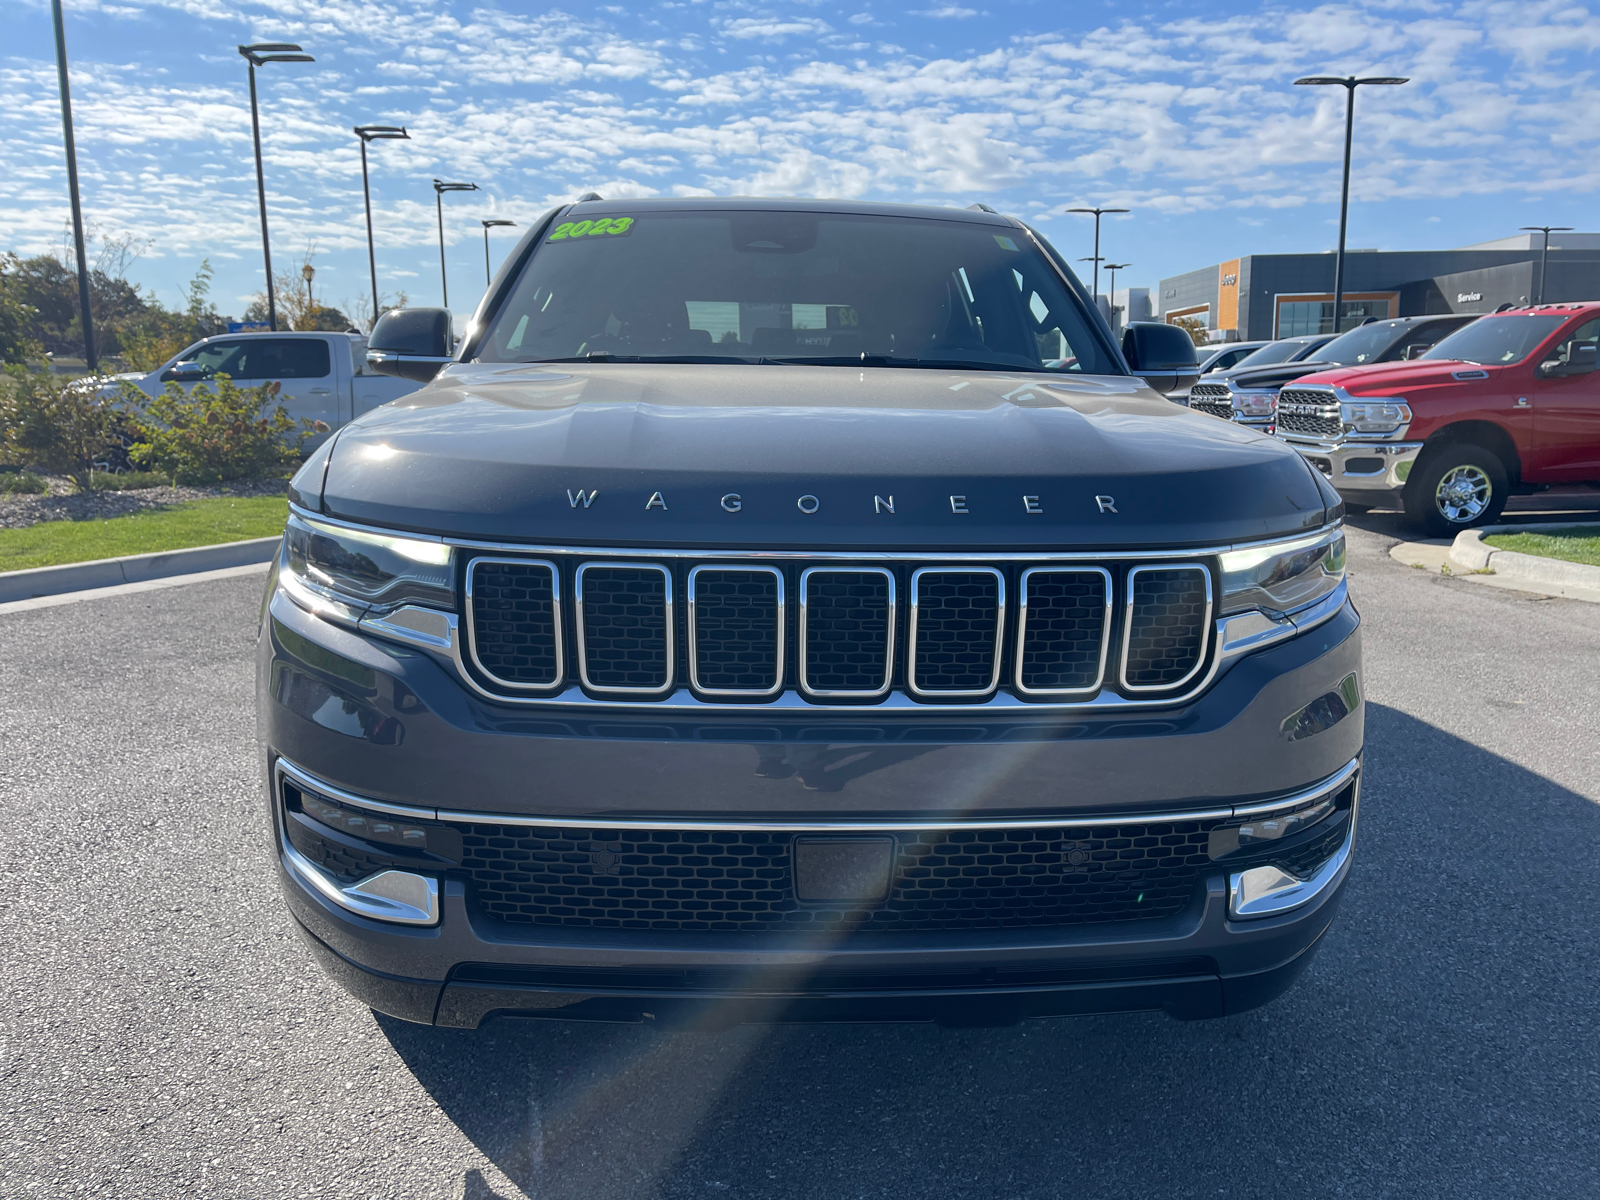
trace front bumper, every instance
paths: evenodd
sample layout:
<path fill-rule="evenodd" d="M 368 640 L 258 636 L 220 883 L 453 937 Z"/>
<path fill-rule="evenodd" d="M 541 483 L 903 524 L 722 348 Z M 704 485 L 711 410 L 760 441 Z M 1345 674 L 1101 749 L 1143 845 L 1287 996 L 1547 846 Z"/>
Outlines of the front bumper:
<path fill-rule="evenodd" d="M 1361 707 L 1310 735 L 1288 720 L 1360 669 L 1360 624 L 1352 606 L 1308 633 L 1239 659 L 1204 695 L 1178 708 L 1135 713 L 962 716 L 759 714 L 640 717 L 515 709 L 471 694 L 431 656 L 329 624 L 289 604 L 272 603 L 260 640 L 258 708 L 264 768 L 270 782 L 280 759 L 377 811 L 445 809 L 507 819 L 545 814 L 577 827 L 611 820 L 757 819 L 800 827 L 859 828 L 863 823 L 1018 818 L 1043 826 L 1076 814 L 1189 813 L 1273 801 L 1336 775 L 1361 754 Z M 366 1004 L 407 1020 L 471 1027 L 493 1013 L 617 1020 L 676 1020 L 703 1026 L 750 1020 L 889 1019 L 969 1024 L 1072 1013 L 1159 1009 L 1184 1017 L 1217 1016 L 1268 1001 L 1293 981 L 1331 920 L 1350 867 L 1348 837 L 1333 869 L 1289 911 L 1242 921 L 1229 915 L 1232 880 L 1223 860 L 1203 877 L 1187 907 L 1169 918 L 1098 925 L 839 934 L 768 934 L 512 926 L 486 919 L 464 880 L 439 871 L 432 894 L 363 882 L 364 911 L 333 896 L 288 852 L 282 807 L 273 788 L 274 848 L 289 909 L 323 967 Z"/>
<path fill-rule="evenodd" d="M 1403 490 L 1409 473 L 1424 447 L 1422 442 L 1322 442 L 1285 435 L 1280 431 L 1278 435 L 1311 462 L 1338 491 L 1365 494 L 1379 493 L 1398 496 Z"/>

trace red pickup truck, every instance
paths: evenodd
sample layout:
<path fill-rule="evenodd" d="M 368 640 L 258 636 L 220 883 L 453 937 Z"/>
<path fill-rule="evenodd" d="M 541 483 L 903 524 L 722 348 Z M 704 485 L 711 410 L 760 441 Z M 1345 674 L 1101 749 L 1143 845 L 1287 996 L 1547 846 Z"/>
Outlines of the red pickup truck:
<path fill-rule="evenodd" d="M 1596 371 L 1600 324 L 1600 302 L 1535 305 L 1483 317 L 1442 340 L 1416 360 L 1320 371 L 1284 387 L 1278 396 L 1276 432 L 1323 472 L 1352 509 L 1365 509 L 1399 496 L 1411 521 L 1437 537 L 1495 520 L 1511 494 L 1527 494 L 1555 484 L 1600 484 L 1600 374 Z"/>

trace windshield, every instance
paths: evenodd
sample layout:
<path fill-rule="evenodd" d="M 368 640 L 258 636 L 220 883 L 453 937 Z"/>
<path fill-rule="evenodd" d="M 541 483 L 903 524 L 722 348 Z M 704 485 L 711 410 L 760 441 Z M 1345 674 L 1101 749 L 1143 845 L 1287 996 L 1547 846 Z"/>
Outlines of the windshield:
<path fill-rule="evenodd" d="M 663 213 L 556 223 L 547 234 L 486 334 L 478 356 L 489 363 L 587 359 L 633 361 L 773 362 L 863 366 L 920 366 L 1122 374 L 1122 370 L 1092 331 L 1084 311 L 1039 248 L 1018 228 L 962 221 L 760 210 Z"/>
<path fill-rule="evenodd" d="M 1256 350 L 1236 364 L 1236 369 L 1274 364 L 1286 362 L 1304 349 L 1307 343 L 1301 341 L 1285 340 L 1269 343 Z"/>
<path fill-rule="evenodd" d="M 1445 360 L 1469 362 L 1482 365 L 1508 365 L 1522 361 L 1569 318 L 1563 316 L 1507 314 L 1481 318 L 1445 338 L 1421 356 L 1422 360 Z"/>
<path fill-rule="evenodd" d="M 1394 344 L 1399 334 L 1404 332 L 1404 326 L 1392 326 L 1387 323 L 1377 323 L 1352 329 L 1327 343 L 1316 354 L 1317 360 L 1353 366 L 1376 362 Z"/>

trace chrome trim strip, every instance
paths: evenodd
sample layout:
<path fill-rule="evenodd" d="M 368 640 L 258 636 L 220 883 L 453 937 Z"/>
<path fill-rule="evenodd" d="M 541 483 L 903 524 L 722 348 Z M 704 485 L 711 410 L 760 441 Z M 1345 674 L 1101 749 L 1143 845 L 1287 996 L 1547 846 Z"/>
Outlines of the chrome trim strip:
<path fill-rule="evenodd" d="M 1283 915 L 1312 902 L 1338 879 L 1351 858 L 1359 811 L 1359 779 L 1356 793 L 1352 801 L 1350 823 L 1345 839 L 1330 859 L 1310 877 L 1303 880 L 1270 865 L 1229 874 L 1229 917 L 1234 920 L 1251 920 Z"/>
<path fill-rule="evenodd" d="M 348 885 L 341 885 L 293 847 L 285 838 L 281 843 L 282 857 L 292 873 L 310 888 L 336 906 L 372 920 L 419 926 L 439 925 L 438 879 L 396 869 L 387 869 Z"/>
<path fill-rule="evenodd" d="M 364 532 L 442 542 L 457 548 L 529 555 L 570 555 L 595 558 L 699 559 L 712 565 L 720 561 L 903 562 L 979 563 L 984 566 L 996 562 L 1090 562 L 1198 558 L 1216 555 L 1230 550 L 1251 548 L 1334 530 L 1341 522 L 1333 522 L 1316 529 L 1233 543 L 1184 548 L 1118 549 L 1061 551 L 1036 550 L 951 552 L 935 548 L 916 551 L 862 551 L 811 549 L 780 550 L 738 548 L 616 547 L 509 542 L 412 533 L 407 530 L 355 523 L 314 513 L 290 504 L 290 510 L 303 518 Z"/>
<path fill-rule="evenodd" d="M 549 560 L 482 556 L 472 558 L 466 563 L 463 606 L 467 630 L 467 651 L 475 668 L 491 681 L 508 689 L 547 692 L 561 686 L 565 677 L 563 620 L 560 573 L 557 565 Z M 545 568 L 551 575 L 555 670 L 553 679 L 548 683 L 517 683 L 502 679 L 486 668 L 479 659 L 476 648 L 477 636 L 474 622 L 473 601 L 474 571 L 479 564 L 506 564 Z"/>
<path fill-rule="evenodd" d="M 1083 827 L 1111 823 L 1245 818 L 1295 809 L 1343 788 L 1360 769 L 1360 759 L 1354 759 L 1325 780 L 1279 799 L 1246 806 L 1227 805 L 1206 809 L 1127 813 L 1105 813 L 975 819 L 781 820 L 692 819 L 648 816 L 621 818 L 580 814 L 564 816 L 522 815 L 451 809 L 416 809 L 365 800 L 318 781 L 280 758 L 278 764 L 309 789 L 358 807 L 446 822 L 541 828 L 642 829 L 675 831 L 850 832 L 921 832 L 931 830 L 995 830 L 1048 827 Z"/>
<path fill-rule="evenodd" d="M 897 602 L 894 572 L 884 568 L 864 567 L 839 568 L 835 567 L 812 567 L 801 572 L 799 592 L 799 623 L 797 665 L 800 688 L 807 695 L 820 698 L 841 698 L 864 699 L 886 696 L 893 682 Z M 885 663 L 883 684 L 875 690 L 821 690 L 810 687 L 807 676 L 807 641 L 808 589 L 810 577 L 819 574 L 879 574 L 885 578 L 887 591 L 886 603 L 887 609 Z"/>
<path fill-rule="evenodd" d="M 786 661 L 786 618 L 784 580 L 782 571 L 774 567 L 737 564 L 703 564 L 690 569 L 687 582 L 687 618 L 688 668 L 690 685 L 698 693 L 715 696 L 768 697 L 783 691 Z M 776 646 L 775 683 L 768 689 L 722 689 L 706 687 L 698 679 L 696 587 L 697 577 L 702 571 L 725 572 L 742 572 L 748 574 L 770 574 L 776 582 Z"/>
<path fill-rule="evenodd" d="M 933 697 L 982 696 L 992 693 L 998 686 L 1002 669 L 1004 645 L 1006 599 L 1004 576 L 992 567 L 959 567 L 937 566 L 920 568 L 913 572 L 910 585 L 907 663 L 907 685 L 913 695 Z M 916 681 L 920 581 L 924 575 L 956 574 L 965 575 L 988 574 L 995 578 L 997 604 L 991 677 L 987 686 L 980 689 L 939 690 L 920 688 Z"/>
<path fill-rule="evenodd" d="M 626 562 L 582 563 L 574 574 L 575 618 L 579 677 L 585 689 L 600 693 L 642 695 L 661 695 L 672 690 L 674 681 L 675 653 L 675 621 L 672 572 L 667 568 L 655 563 Z M 608 569 L 632 569 L 658 572 L 664 579 L 664 638 L 665 644 L 664 683 L 656 687 L 624 687 L 595 685 L 589 680 L 585 636 L 583 578 L 586 572 L 593 568 Z"/>
<path fill-rule="evenodd" d="M 1214 603 L 1211 574 L 1204 564 L 1189 562 L 1136 567 L 1128 571 L 1125 580 L 1126 595 L 1124 610 L 1119 673 L 1120 686 L 1128 692 L 1141 693 L 1168 691 L 1182 686 L 1204 669 L 1207 661 Z M 1206 607 L 1202 625 L 1200 652 L 1194 668 L 1176 682 L 1160 685 L 1133 685 L 1128 680 L 1128 656 L 1131 636 L 1136 577 L 1144 572 L 1154 570 L 1177 570 L 1190 569 L 1200 572 L 1205 585 Z"/>
<path fill-rule="evenodd" d="M 1068 571 L 1057 568 L 1031 568 L 1023 570 L 1019 583 L 1019 611 L 1015 655 L 1014 685 L 1019 693 L 1030 696 L 1071 695 L 1093 696 L 1104 686 L 1113 618 L 1113 585 L 1110 571 L 1092 567 Z M 1099 574 L 1103 580 L 1105 601 L 1102 622 L 1101 645 L 1098 670 L 1093 685 L 1080 689 L 1036 689 L 1025 686 L 1023 682 L 1023 663 L 1026 646 L 1026 626 L 1028 611 L 1028 584 L 1031 576 L 1038 573 L 1051 574 Z"/>
<path fill-rule="evenodd" d="M 300 787 L 322 795 L 331 800 L 398 817 L 419 820 L 437 820 L 436 808 L 399 805 L 354 794 L 319 779 L 280 756 L 275 761 L 274 792 L 279 802 L 283 801 L 281 783 L 284 776 Z"/>

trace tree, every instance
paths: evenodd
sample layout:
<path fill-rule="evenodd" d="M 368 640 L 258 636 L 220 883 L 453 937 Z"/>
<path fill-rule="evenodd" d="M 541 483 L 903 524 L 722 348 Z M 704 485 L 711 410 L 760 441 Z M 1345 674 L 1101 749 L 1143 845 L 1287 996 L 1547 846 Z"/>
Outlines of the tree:
<path fill-rule="evenodd" d="M 64 382 L 52 374 L 11 366 L 6 372 L 12 385 L 0 392 L 0 444 L 8 461 L 71 477 L 80 490 L 87 490 L 95 462 L 108 460 L 121 449 L 121 437 L 133 428 L 126 413 L 104 400 L 93 380 L 82 379 Z"/>
<path fill-rule="evenodd" d="M 41 357 L 44 349 L 31 332 L 37 314 L 35 309 L 24 302 L 16 282 L 16 268 L 20 261 L 15 254 L 0 255 L 0 361 L 9 364 L 21 363 Z"/>
<path fill-rule="evenodd" d="M 1185 330 L 1197 346 L 1203 346 L 1208 344 L 1208 330 L 1206 324 L 1201 318 L 1193 316 L 1181 316 L 1170 319 L 1170 323 Z"/>

